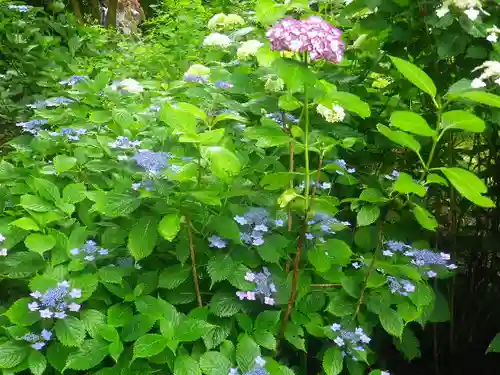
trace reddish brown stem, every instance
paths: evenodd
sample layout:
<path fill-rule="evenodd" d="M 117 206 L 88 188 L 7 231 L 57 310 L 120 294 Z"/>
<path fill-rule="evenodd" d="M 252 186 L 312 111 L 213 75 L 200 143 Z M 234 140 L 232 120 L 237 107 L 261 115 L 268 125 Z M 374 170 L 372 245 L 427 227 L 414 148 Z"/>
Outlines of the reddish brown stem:
<path fill-rule="evenodd" d="M 193 278 L 195 289 L 196 294 L 199 307 L 202 307 L 203 304 L 200 291 L 199 282 L 196 264 L 196 254 L 192 231 L 191 226 L 191 221 L 189 217 L 186 217 L 186 222 L 188 234 L 188 237 L 190 252 L 192 268 Z"/>
<path fill-rule="evenodd" d="M 321 171 L 323 164 L 323 155 L 321 154 L 318 165 L 318 167 L 316 175 L 315 183 L 312 190 L 311 197 L 314 198 L 316 194 L 317 187 L 319 183 L 321 175 Z"/>
<path fill-rule="evenodd" d="M 304 241 L 306 230 L 307 232 L 307 218 L 305 218 L 302 228 L 302 230 L 297 241 L 297 246 L 295 258 L 294 263 L 292 283 L 292 291 L 288 303 L 284 318 L 283 318 L 280 331 L 280 338 L 284 335 L 287 323 L 289 319 L 297 296 L 298 286 L 299 272 L 300 264 Z"/>

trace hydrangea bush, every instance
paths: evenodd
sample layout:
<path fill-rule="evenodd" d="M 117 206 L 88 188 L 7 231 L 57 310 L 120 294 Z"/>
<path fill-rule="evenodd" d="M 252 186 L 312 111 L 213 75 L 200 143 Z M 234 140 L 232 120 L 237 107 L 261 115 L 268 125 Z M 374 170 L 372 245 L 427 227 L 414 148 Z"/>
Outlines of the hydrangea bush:
<path fill-rule="evenodd" d="M 257 4 L 256 20 L 219 15 L 211 20 L 201 47 L 207 56 L 161 89 L 133 77 L 116 77 L 110 69 L 61 80 L 59 95 L 33 104 L 34 118 L 18 124 L 23 134 L 9 142 L 10 149 L 0 162 L 0 266 L 6 289 L 15 289 L 1 319 L 0 366 L 5 372 L 120 374 L 233 375 L 350 374 L 391 375 L 376 353 L 376 343 L 389 337 L 408 359 L 417 348 L 414 326 L 427 324 L 438 305 L 434 280 L 450 277 L 458 267 L 446 249 L 435 249 L 426 234 L 436 231 L 439 224 L 429 207 L 431 194 L 449 194 L 451 188 L 479 207 L 493 207 L 482 179 L 452 160 L 445 164 L 435 155 L 452 134 L 483 133 L 486 122 L 475 113 L 476 106 L 500 107 L 500 97 L 467 84 L 438 89 L 428 74 L 410 61 L 393 56 L 381 56 L 391 76 L 419 92 L 412 104 L 402 103 L 369 129 L 380 142 L 387 142 L 395 155 L 411 154 L 415 163 L 371 169 L 356 160 L 366 149 L 368 138 L 354 129 L 373 115 L 369 101 L 351 92 L 341 80 L 347 61 L 356 57 L 341 30 L 300 2 L 283 4 L 262 1 Z M 307 351 L 313 360 L 307 367 L 297 358 Z"/>

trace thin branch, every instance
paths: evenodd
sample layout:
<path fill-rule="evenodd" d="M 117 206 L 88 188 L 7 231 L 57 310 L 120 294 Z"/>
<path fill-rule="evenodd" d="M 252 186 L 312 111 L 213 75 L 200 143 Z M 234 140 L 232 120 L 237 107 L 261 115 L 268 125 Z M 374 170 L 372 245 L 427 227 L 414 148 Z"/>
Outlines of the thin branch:
<path fill-rule="evenodd" d="M 189 244 L 191 260 L 193 277 L 197 299 L 199 307 L 202 307 L 203 304 L 200 291 L 199 282 L 196 263 L 196 254 L 192 231 L 191 226 L 191 221 L 189 217 L 186 217 L 187 222 L 186 223 L 187 227 Z"/>
<path fill-rule="evenodd" d="M 334 283 L 330 284 L 311 284 L 311 287 L 338 287 L 343 285 L 341 284 Z"/>
<path fill-rule="evenodd" d="M 294 263 L 292 283 L 292 291 L 285 314 L 284 318 L 283 318 L 280 330 L 280 336 L 278 337 L 283 337 L 286 327 L 288 321 L 292 311 L 297 295 L 298 288 L 299 270 L 305 235 L 307 228 L 307 217 L 306 217 L 302 226 L 302 230 L 297 241 L 297 246 L 295 258 Z"/>
<path fill-rule="evenodd" d="M 383 229 L 384 227 L 385 213 L 382 217 L 379 229 L 378 236 L 378 242 L 377 247 L 373 253 L 373 257 L 368 269 L 366 276 L 364 280 L 363 287 L 360 297 L 357 303 L 355 313 L 353 316 L 354 321 L 359 313 L 362 304 L 364 300 L 364 296 L 368 285 L 368 280 L 371 274 L 375 268 L 375 264 L 380 251 L 382 249 Z"/>

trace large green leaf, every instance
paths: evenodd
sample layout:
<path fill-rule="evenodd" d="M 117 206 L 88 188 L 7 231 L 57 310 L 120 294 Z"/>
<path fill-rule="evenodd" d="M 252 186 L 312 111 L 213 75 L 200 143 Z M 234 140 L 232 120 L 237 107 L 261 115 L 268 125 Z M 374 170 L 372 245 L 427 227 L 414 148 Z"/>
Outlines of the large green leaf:
<path fill-rule="evenodd" d="M 38 194 L 43 198 L 52 201 L 57 201 L 60 199 L 60 195 L 59 188 L 52 182 L 48 180 L 39 178 L 35 178 L 33 181 Z"/>
<path fill-rule="evenodd" d="M 493 339 L 490 343 L 486 351 L 486 353 L 495 352 L 495 353 L 499 353 L 500 351 L 500 333 L 498 333 Z"/>
<path fill-rule="evenodd" d="M 407 61 L 393 56 L 389 56 L 393 63 L 401 74 L 416 86 L 433 97 L 435 97 L 437 92 L 436 86 L 430 77 L 422 70 L 413 64 Z"/>
<path fill-rule="evenodd" d="M 58 320 L 55 325 L 55 332 L 58 339 L 62 344 L 66 346 L 77 347 L 81 345 L 84 340 L 86 333 L 85 327 L 82 321 L 77 318 L 72 316 L 69 316 L 64 319 Z"/>
<path fill-rule="evenodd" d="M 449 95 L 450 99 L 466 99 L 482 104 L 497 108 L 500 108 L 500 96 L 491 93 L 480 91 L 474 90 L 476 91 L 470 91 L 460 92 Z"/>
<path fill-rule="evenodd" d="M 218 352 L 210 351 L 203 354 L 200 359 L 200 367 L 204 374 L 211 375 L 227 375 L 231 366 L 231 361 L 222 354 Z"/>
<path fill-rule="evenodd" d="M 481 133 L 485 130 L 485 123 L 483 120 L 469 112 L 461 110 L 454 110 L 443 113 L 441 119 L 441 127 L 445 129 L 459 129 L 470 132 Z"/>
<path fill-rule="evenodd" d="M 65 172 L 74 168 L 77 162 L 76 158 L 65 155 L 59 155 L 53 158 L 53 164 L 57 172 L 60 173 Z"/>
<path fill-rule="evenodd" d="M 224 181 L 227 181 L 239 174 L 241 168 L 241 164 L 239 159 L 233 152 L 226 148 L 220 146 L 202 147 L 202 153 L 205 158 L 209 160 L 211 170 L 214 174 L 216 176 Z"/>
<path fill-rule="evenodd" d="M 156 322 L 155 318 L 148 315 L 139 314 L 130 319 L 127 324 L 123 327 L 121 335 L 123 341 L 127 342 L 134 341 L 149 332 Z"/>
<path fill-rule="evenodd" d="M 39 313 L 30 311 L 27 305 L 31 302 L 31 298 L 22 298 L 14 302 L 8 310 L 3 314 L 8 317 L 11 322 L 17 325 L 22 326 L 31 326 L 40 319 Z"/>
<path fill-rule="evenodd" d="M 41 198 L 37 197 L 38 196 L 30 195 L 27 194 L 22 196 L 21 195 L 20 204 L 25 209 L 37 212 L 45 212 L 49 211 L 53 209 L 52 205 Z"/>
<path fill-rule="evenodd" d="M 459 193 L 467 199 L 479 206 L 484 207 L 495 207 L 495 203 L 489 198 L 483 195 L 487 192 L 487 188 L 483 181 L 474 174 L 464 169 L 458 168 L 440 168 L 440 169 Z"/>
<path fill-rule="evenodd" d="M 242 307 L 241 303 L 236 297 L 234 293 L 217 292 L 212 298 L 210 302 L 210 312 L 216 316 L 223 317 L 229 317 L 234 315 L 240 311 Z"/>
<path fill-rule="evenodd" d="M 199 339 L 215 327 L 213 325 L 203 320 L 190 318 L 186 318 L 181 321 L 175 332 L 175 338 L 182 342 L 191 342 L 195 341 Z"/>
<path fill-rule="evenodd" d="M 158 225 L 158 230 L 161 236 L 168 241 L 173 241 L 180 229 L 180 222 L 181 222 L 179 214 L 170 214 L 165 216 L 164 216 Z"/>
<path fill-rule="evenodd" d="M 261 354 L 259 346 L 255 342 L 251 337 L 245 334 L 240 337 L 237 345 L 236 354 L 236 361 L 239 367 L 242 372 L 246 372 L 250 371 L 254 368 L 255 364 L 255 359 Z"/>
<path fill-rule="evenodd" d="M 438 223 L 435 217 L 427 210 L 423 207 L 418 205 L 415 205 L 412 210 L 418 223 L 424 228 L 433 231 L 435 231 L 438 225 Z"/>
<path fill-rule="evenodd" d="M 159 115 L 161 120 L 171 127 L 175 133 L 184 134 L 195 134 L 196 132 L 197 121 L 195 115 L 188 110 L 184 110 L 180 107 L 176 108 L 168 104 L 162 105 Z"/>
<path fill-rule="evenodd" d="M 357 114 L 363 118 L 368 118 L 371 114 L 370 107 L 367 103 L 363 101 L 357 96 L 353 94 L 347 92 L 337 91 L 333 91 L 328 93 L 326 99 L 329 102 L 324 104 L 337 104 L 348 110 Z"/>
<path fill-rule="evenodd" d="M 266 25 L 270 25 L 277 21 L 285 16 L 287 9 L 283 4 L 278 4 L 272 0 L 258 0 L 256 7 L 256 15 L 257 19 L 261 24 Z"/>
<path fill-rule="evenodd" d="M 108 354 L 108 343 L 104 341 L 96 339 L 92 339 L 88 340 L 85 340 L 79 347 L 77 351 L 69 354 L 66 366 L 66 368 L 70 369 L 79 370 L 87 370 L 92 368 L 101 363 Z"/>
<path fill-rule="evenodd" d="M 42 254 L 47 251 L 51 249 L 56 245 L 56 241 L 54 237 L 50 235 L 45 235 L 37 233 L 33 233 L 28 236 L 25 240 L 25 244 L 28 249 L 37 253 Z"/>
<path fill-rule="evenodd" d="M 139 207 L 140 203 L 140 199 L 130 195 L 123 194 L 111 192 L 107 192 L 97 191 L 99 192 L 94 192 L 88 197 L 95 201 L 95 208 L 98 212 L 103 214 L 107 216 L 114 217 L 125 216 L 133 212 Z"/>
<path fill-rule="evenodd" d="M 394 191 L 404 194 L 415 194 L 423 198 L 426 194 L 426 190 L 424 186 L 416 182 L 411 176 L 404 172 L 400 172 L 400 174 L 395 182 L 394 181 L 393 187 Z"/>
<path fill-rule="evenodd" d="M 28 346 L 18 342 L 11 341 L 7 341 L 0 345 L 0 369 L 9 369 L 14 367 L 20 364 L 27 357 L 29 353 Z"/>
<path fill-rule="evenodd" d="M 404 147 L 406 147 L 418 154 L 420 150 L 421 146 L 419 142 L 411 135 L 404 132 L 398 131 L 394 131 L 390 129 L 384 125 L 378 123 L 377 130 L 392 141 Z"/>
<path fill-rule="evenodd" d="M 391 116 L 391 125 L 396 127 L 404 131 L 412 133 L 417 135 L 424 136 L 428 136 L 432 137 L 436 135 L 436 132 L 430 127 L 425 119 L 417 113 L 405 111 L 394 111 Z"/>
<path fill-rule="evenodd" d="M 132 228 L 129 235 L 128 242 L 128 248 L 131 254 L 134 258 L 137 261 L 147 257 L 151 254 L 156 244 L 158 236 L 157 228 L 158 224 L 158 221 L 156 217 L 147 216 L 145 217 L 141 217 L 138 221 Z"/>
<path fill-rule="evenodd" d="M 404 324 L 403 319 L 399 316 L 397 312 L 391 308 L 385 308 L 380 312 L 379 317 L 381 323 L 383 328 L 390 334 L 399 338 L 403 335 Z"/>
<path fill-rule="evenodd" d="M 28 363 L 30 370 L 31 371 L 33 375 L 42 375 L 45 370 L 47 365 L 47 361 L 44 355 L 42 354 L 38 351 L 31 351 L 31 352 L 28 358 Z"/>
<path fill-rule="evenodd" d="M 200 375 L 202 374 L 197 361 L 191 357 L 183 354 L 177 356 L 175 360 L 174 369 L 173 373 L 176 375 Z"/>
<path fill-rule="evenodd" d="M 138 339 L 134 344 L 133 349 L 133 358 L 146 358 L 154 356 L 158 354 L 164 350 L 167 345 L 167 339 L 159 334 L 146 334 Z"/>
<path fill-rule="evenodd" d="M 337 375 L 341 373 L 343 369 L 343 361 L 342 352 L 339 348 L 331 347 L 325 353 L 323 357 L 323 369 L 327 375 Z"/>
<path fill-rule="evenodd" d="M 380 215 L 380 209 L 378 206 L 372 205 L 364 205 L 360 210 L 357 215 L 357 226 L 365 226 L 369 225 L 373 223 L 377 220 Z"/>

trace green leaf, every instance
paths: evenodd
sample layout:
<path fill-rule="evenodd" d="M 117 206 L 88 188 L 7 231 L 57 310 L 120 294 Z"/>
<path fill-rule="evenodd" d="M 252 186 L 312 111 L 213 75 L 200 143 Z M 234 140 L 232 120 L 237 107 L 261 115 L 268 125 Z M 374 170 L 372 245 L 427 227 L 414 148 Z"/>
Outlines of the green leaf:
<path fill-rule="evenodd" d="M 37 212 L 45 212 L 49 211 L 53 209 L 53 207 L 51 204 L 36 196 L 26 194 L 26 195 L 21 196 L 20 203 L 21 206 L 25 209 Z"/>
<path fill-rule="evenodd" d="M 101 124 L 106 123 L 112 120 L 112 113 L 108 111 L 102 110 L 95 110 L 97 111 L 92 111 L 89 117 L 89 121 L 93 123 Z"/>
<path fill-rule="evenodd" d="M 301 92 L 306 84 L 310 86 L 314 86 L 316 79 L 315 74 L 304 64 L 294 60 L 281 58 L 273 62 L 272 67 L 280 78 L 282 78 L 291 93 L 297 92 Z"/>
<path fill-rule="evenodd" d="M 122 128 L 125 129 L 129 129 L 133 128 L 134 122 L 135 124 L 134 118 L 126 109 L 116 108 L 115 107 L 112 111 L 112 117 L 115 122 Z"/>
<path fill-rule="evenodd" d="M 486 353 L 492 353 L 490 352 L 499 353 L 500 351 L 500 333 L 498 333 L 493 339 L 490 343 L 486 351 Z"/>
<path fill-rule="evenodd" d="M 271 25 L 277 21 L 285 16 L 287 10 L 284 5 L 275 3 L 273 0 L 258 0 L 255 10 L 256 10 L 256 15 L 257 19 L 261 24 L 266 25 Z"/>
<path fill-rule="evenodd" d="M 346 265 L 350 262 L 352 254 L 353 254 L 351 249 L 346 242 L 338 239 L 331 239 L 326 241 L 326 243 L 317 245 L 321 248 L 324 249 L 327 254 L 329 258 L 331 263 L 337 265 Z"/>
<path fill-rule="evenodd" d="M 291 138 L 278 127 L 274 121 L 266 118 L 262 120 L 262 126 L 257 126 L 246 128 L 244 132 L 244 136 L 249 139 L 257 141 L 256 146 L 262 148 L 277 147 L 275 146 L 288 145 L 290 142 Z"/>
<path fill-rule="evenodd" d="M 76 183 L 72 184 L 68 184 L 63 190 L 63 195 L 62 199 L 67 203 L 74 204 L 78 203 L 86 199 L 86 188 L 84 184 L 82 183 Z"/>
<path fill-rule="evenodd" d="M 235 266 L 233 261 L 231 257 L 227 254 L 216 254 L 216 256 L 208 261 L 207 271 L 212 281 L 212 286 L 217 282 L 225 280 L 233 274 Z"/>
<path fill-rule="evenodd" d="M 307 255 L 310 263 L 315 267 L 318 272 L 325 272 L 329 270 L 331 266 L 331 262 L 329 257 L 326 252 L 323 248 L 316 247 L 308 251 Z"/>
<path fill-rule="evenodd" d="M 437 90 L 435 85 L 431 78 L 422 70 L 413 64 L 409 62 L 399 58 L 393 56 L 389 56 L 395 66 L 400 73 L 411 82 L 423 91 L 434 97 L 436 96 Z"/>
<path fill-rule="evenodd" d="M 415 205 L 412 210 L 419 224 L 424 228 L 428 230 L 435 231 L 438 226 L 438 223 L 434 216 L 427 210 L 419 205 Z"/>
<path fill-rule="evenodd" d="M 175 265 L 170 267 L 165 268 L 161 273 L 159 277 L 158 284 L 160 288 L 172 289 L 176 288 L 186 281 L 189 276 L 191 272 L 191 268 L 188 266 L 184 266 L 180 264 Z"/>
<path fill-rule="evenodd" d="M 86 330 L 92 338 L 99 337 L 101 332 L 102 327 L 105 326 L 106 318 L 105 314 L 97 310 L 93 309 L 85 310 L 81 313 L 81 320 Z"/>
<path fill-rule="evenodd" d="M 28 305 L 32 300 L 29 298 L 22 298 L 13 303 L 14 304 L 3 314 L 8 317 L 11 322 L 17 325 L 22 326 L 30 326 L 41 319 L 38 312 L 33 312 L 29 310 Z"/>
<path fill-rule="evenodd" d="M 377 220 L 380 215 L 380 209 L 378 206 L 370 205 L 364 205 L 357 214 L 357 225 L 358 227 L 363 226 L 367 226 L 373 223 Z"/>
<path fill-rule="evenodd" d="M 341 373 L 343 369 L 343 364 L 342 351 L 338 348 L 332 347 L 327 349 L 323 357 L 323 369 L 327 375 L 337 375 Z"/>
<path fill-rule="evenodd" d="M 158 231 L 163 238 L 170 242 L 172 242 L 175 238 L 180 229 L 180 216 L 177 214 L 170 214 L 165 216 L 164 216 L 158 225 Z"/>
<path fill-rule="evenodd" d="M 234 292 L 233 294 L 221 292 L 217 292 L 212 298 L 209 306 L 210 312 L 216 316 L 221 317 L 229 317 L 234 315 L 240 311 L 242 306 L 240 301 L 235 297 Z"/>
<path fill-rule="evenodd" d="M 409 134 L 399 131 L 394 131 L 390 129 L 384 125 L 378 123 L 377 130 L 392 141 L 404 147 L 406 147 L 418 154 L 421 147 L 418 141 L 414 137 Z"/>
<path fill-rule="evenodd" d="M 39 178 L 34 178 L 34 186 L 40 196 L 45 199 L 53 201 L 58 201 L 60 198 L 60 193 L 58 188 L 55 184 L 48 180 Z"/>
<path fill-rule="evenodd" d="M 175 360 L 174 369 L 173 373 L 176 375 L 200 375 L 202 374 L 197 361 L 195 361 L 192 357 L 182 354 L 177 356 Z"/>
<path fill-rule="evenodd" d="M 136 315 L 130 320 L 127 323 L 123 328 L 121 333 L 122 339 L 125 342 L 135 341 L 135 340 L 149 332 L 154 325 L 157 320 L 153 317 L 149 316 L 140 314 L 141 315 Z"/>
<path fill-rule="evenodd" d="M 391 116 L 391 125 L 396 127 L 404 131 L 412 133 L 417 135 L 424 136 L 428 136 L 432 137 L 436 135 L 436 132 L 430 127 L 425 119 L 417 113 L 404 111 L 394 111 Z"/>
<path fill-rule="evenodd" d="M 85 327 L 82 321 L 75 317 L 71 316 L 67 316 L 65 319 L 61 319 L 56 322 L 55 327 L 55 332 L 58 339 L 63 345 L 73 347 L 79 347 L 83 343 L 86 333 Z"/>
<path fill-rule="evenodd" d="M 449 111 L 442 114 L 440 127 L 445 130 L 452 129 L 459 129 L 470 132 L 477 133 L 481 133 L 485 130 L 486 126 L 484 121 L 478 117 L 469 112 L 461 110 L 452 110 L 454 111 Z"/>
<path fill-rule="evenodd" d="M 291 94 L 287 94 L 279 97 L 278 106 L 282 109 L 286 111 L 293 111 L 301 107 L 302 103 Z"/>
<path fill-rule="evenodd" d="M 42 254 L 46 251 L 52 249 L 56 245 L 56 241 L 54 237 L 50 235 L 45 235 L 36 233 L 32 233 L 26 238 L 24 242 L 27 248 L 32 251 Z"/>
<path fill-rule="evenodd" d="M 148 315 L 154 318 L 159 319 L 164 318 L 168 320 L 169 322 L 177 324 L 179 318 L 179 314 L 173 305 L 161 299 L 150 296 L 139 296 L 135 301 L 136 308 L 141 314 Z"/>
<path fill-rule="evenodd" d="M 424 186 L 420 184 L 413 180 L 411 176 L 404 172 L 400 172 L 400 174 L 395 182 L 394 181 L 393 188 L 394 190 L 403 194 L 415 194 L 423 198 L 426 194 L 426 190 Z"/>
<path fill-rule="evenodd" d="M 57 155 L 53 160 L 53 164 L 55 168 L 58 173 L 62 173 L 70 170 L 76 166 L 77 160 L 76 158 L 65 155 Z"/>
<path fill-rule="evenodd" d="M 59 372 L 62 373 L 65 367 L 68 356 L 70 352 L 74 350 L 74 348 L 65 347 L 59 343 L 54 340 L 49 346 L 47 350 L 47 354 L 46 354 L 49 364 Z"/>
<path fill-rule="evenodd" d="M 236 361 L 240 369 L 243 373 L 251 371 L 255 365 L 255 359 L 261 354 L 259 346 L 255 342 L 251 337 L 245 334 L 240 337 L 237 345 L 236 354 Z"/>
<path fill-rule="evenodd" d="M 133 349 L 133 358 L 146 358 L 154 356 L 158 354 L 164 350 L 167 344 L 167 339 L 159 334 L 146 334 L 138 339 L 134 344 Z"/>
<path fill-rule="evenodd" d="M 399 316 L 397 312 L 391 308 L 384 308 L 379 315 L 379 318 L 383 328 L 390 334 L 399 338 L 401 338 L 403 332 L 404 326 L 403 319 Z"/>
<path fill-rule="evenodd" d="M 79 370 L 87 370 L 92 368 L 96 366 L 103 361 L 108 354 L 108 343 L 97 339 L 92 339 L 88 340 L 85 340 L 79 347 L 77 351 L 69 354 L 66 366 L 66 368 L 70 369 Z"/>
<path fill-rule="evenodd" d="M 175 338 L 181 342 L 192 342 L 197 340 L 206 334 L 215 327 L 206 321 L 197 319 L 190 318 L 186 318 L 181 321 L 175 332 Z"/>
<path fill-rule="evenodd" d="M 8 224 L 29 231 L 39 231 L 40 229 L 37 223 L 32 219 L 28 217 L 22 217 Z"/>
<path fill-rule="evenodd" d="M 114 217 L 125 216 L 131 213 L 137 209 L 141 203 L 140 199 L 129 195 L 110 192 L 104 192 L 100 191 L 98 192 L 94 192 L 92 199 L 95 203 L 95 209 L 100 213 L 110 217 Z"/>
<path fill-rule="evenodd" d="M 489 198 L 483 195 L 483 194 L 487 193 L 487 188 L 483 181 L 474 174 L 466 170 L 459 168 L 439 168 L 459 193 L 467 199 L 479 206 L 484 207 L 495 207 L 495 203 Z"/>
<path fill-rule="evenodd" d="M 453 100 L 458 99 L 466 99 L 482 104 L 497 108 L 500 108 L 500 96 L 488 92 L 473 90 L 475 91 L 468 91 L 456 93 L 448 96 Z"/>
<path fill-rule="evenodd" d="M 188 134 L 196 134 L 196 130 L 197 122 L 195 115 L 189 111 L 173 108 L 170 104 L 166 104 L 161 107 L 159 114 L 160 119 L 173 129 L 175 133 Z"/>
<path fill-rule="evenodd" d="M 332 102 L 332 104 L 338 104 L 344 108 L 359 115 L 360 117 L 365 118 L 370 117 L 371 113 L 369 105 L 363 101 L 357 96 L 353 94 L 346 92 L 336 91 L 328 93 L 327 100 Z M 326 106 L 331 107 L 331 104 Z M 326 104 L 330 104 L 328 101 Z"/>
<path fill-rule="evenodd" d="M 407 360 L 411 361 L 421 356 L 420 348 L 420 344 L 418 339 L 413 332 L 409 327 L 405 327 L 401 341 L 394 339 L 397 347 L 404 355 Z"/>
<path fill-rule="evenodd" d="M 47 361 L 44 356 L 38 351 L 31 351 L 31 352 L 28 358 L 28 362 L 29 368 L 33 375 L 42 375 L 45 370 L 47 365 Z"/>
<path fill-rule="evenodd" d="M 203 354 L 200 359 L 200 367 L 203 373 L 209 375 L 227 375 L 231 366 L 231 361 L 222 354 L 218 352 L 210 351 Z"/>
<path fill-rule="evenodd" d="M 273 334 L 268 331 L 263 331 L 257 330 L 252 333 L 252 336 L 256 342 L 258 344 L 262 347 L 263 347 L 270 350 L 275 350 L 277 344 L 276 339 L 273 335 Z"/>
<path fill-rule="evenodd" d="M 121 327 L 127 324 L 133 317 L 133 313 L 132 308 L 128 305 L 122 303 L 111 306 L 108 310 L 107 315 L 107 324 L 114 327 Z"/>
<path fill-rule="evenodd" d="M 211 171 L 215 174 L 214 175 L 224 181 L 228 181 L 239 174 L 241 166 L 240 160 L 238 158 L 234 153 L 226 148 L 218 146 L 212 146 L 210 147 L 203 147 L 201 151 L 203 156 L 210 162 Z"/>
<path fill-rule="evenodd" d="M 225 238 L 231 239 L 237 243 L 241 243 L 240 236 L 240 230 L 237 224 L 233 218 L 220 215 L 222 216 L 214 216 L 209 224 L 209 228 L 214 231 L 219 235 Z"/>
<path fill-rule="evenodd" d="M 268 331 L 274 332 L 280 319 L 280 315 L 281 315 L 279 311 L 272 311 L 264 311 L 260 313 L 257 317 L 255 321 L 255 330 Z"/>
<path fill-rule="evenodd" d="M 158 222 L 155 217 L 149 217 L 141 217 L 135 225 L 131 229 L 128 240 L 128 249 L 136 261 L 143 259 L 150 255 L 155 247 L 158 235 L 157 230 Z"/>
<path fill-rule="evenodd" d="M 22 344 L 17 342 L 12 341 L 8 341 L 0 344 L 0 369 L 9 369 L 14 367 L 20 364 L 28 355 L 28 346 Z"/>
<path fill-rule="evenodd" d="M 111 343 L 108 348 L 110 356 L 117 362 L 121 355 L 124 350 L 124 347 L 123 343 L 119 340 Z"/>
<path fill-rule="evenodd" d="M 284 250 L 290 242 L 286 238 L 278 234 L 273 234 L 266 237 L 265 243 L 257 247 L 257 251 L 262 259 L 267 262 L 272 263 L 279 263 L 279 260 L 283 257 L 285 257 Z"/>

